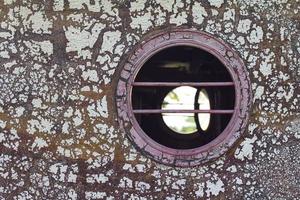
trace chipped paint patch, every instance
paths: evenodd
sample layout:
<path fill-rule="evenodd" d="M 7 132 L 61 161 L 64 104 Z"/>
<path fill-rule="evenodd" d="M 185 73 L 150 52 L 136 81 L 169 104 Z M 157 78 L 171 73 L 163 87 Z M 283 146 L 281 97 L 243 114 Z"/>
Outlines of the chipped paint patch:
<path fill-rule="evenodd" d="M 198 24 L 202 24 L 202 23 L 205 18 L 206 16 L 207 18 L 207 13 L 204 7 L 202 7 L 200 3 L 196 2 L 193 7 L 192 10 L 193 14 L 194 22 Z"/>
<path fill-rule="evenodd" d="M 262 42 L 263 38 L 263 32 L 262 27 L 255 25 L 253 26 L 253 30 L 251 30 L 250 34 L 247 38 L 250 43 L 257 43 Z"/>
<path fill-rule="evenodd" d="M 257 139 L 257 137 L 255 136 L 252 138 L 247 138 L 241 143 L 240 147 L 236 150 L 234 155 L 235 157 L 236 158 L 243 161 L 243 160 L 248 159 L 248 160 L 252 160 L 253 156 L 253 149 L 254 145 L 253 144 Z"/>
<path fill-rule="evenodd" d="M 249 19 L 243 19 L 245 20 L 240 20 L 238 26 L 237 31 L 238 29 L 238 32 L 242 33 L 246 33 L 250 30 L 252 21 Z"/>
<path fill-rule="evenodd" d="M 224 184 L 221 179 L 217 179 L 216 181 L 208 181 L 207 184 L 207 189 L 206 191 L 207 197 L 214 196 L 218 196 L 220 192 L 224 192 Z"/>
<path fill-rule="evenodd" d="M 261 98 L 264 93 L 264 87 L 262 86 L 258 86 L 255 91 L 254 98 L 253 100 L 255 101 L 257 98 L 257 100 L 261 99 Z"/>
<path fill-rule="evenodd" d="M 214 7 L 220 8 L 221 6 L 224 2 L 224 0 L 210 0 L 208 1 L 211 6 L 216 6 Z"/>

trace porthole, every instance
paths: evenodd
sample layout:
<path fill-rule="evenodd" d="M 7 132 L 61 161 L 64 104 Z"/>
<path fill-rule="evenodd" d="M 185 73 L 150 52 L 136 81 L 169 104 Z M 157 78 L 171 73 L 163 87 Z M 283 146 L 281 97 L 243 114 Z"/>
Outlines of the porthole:
<path fill-rule="evenodd" d="M 139 44 L 130 56 L 121 71 L 121 76 L 118 82 L 116 95 L 119 123 L 126 134 L 136 147 L 144 153 L 159 162 L 170 165 L 183 166 L 193 166 L 207 161 L 223 154 L 231 147 L 243 130 L 247 121 L 251 98 L 250 83 L 243 63 L 236 53 L 224 42 L 206 33 L 188 30 L 174 30 L 170 32 L 163 32 L 153 36 Z"/>

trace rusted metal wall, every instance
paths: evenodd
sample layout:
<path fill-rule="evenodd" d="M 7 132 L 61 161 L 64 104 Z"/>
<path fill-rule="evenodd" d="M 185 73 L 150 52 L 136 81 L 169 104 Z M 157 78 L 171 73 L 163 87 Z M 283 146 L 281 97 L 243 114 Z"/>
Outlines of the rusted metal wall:
<path fill-rule="evenodd" d="M 300 70 L 300 0 L 232 0 L 181 1 L 177 0 L 138 1 L 92 0 L 0 0 L 0 149 L 0 199 L 202 199 L 295 199 L 300 196 L 299 158 L 300 154 L 300 94 L 299 90 Z M 161 165 L 141 155 L 127 139 L 125 134 L 119 130 L 114 96 L 119 73 L 129 53 L 137 43 L 151 33 L 163 29 L 167 30 L 173 27 L 181 27 L 202 30 L 222 39 L 238 52 L 245 63 L 250 76 L 254 96 L 247 128 L 239 142 L 226 154 L 214 161 L 192 168 L 177 168 Z"/>

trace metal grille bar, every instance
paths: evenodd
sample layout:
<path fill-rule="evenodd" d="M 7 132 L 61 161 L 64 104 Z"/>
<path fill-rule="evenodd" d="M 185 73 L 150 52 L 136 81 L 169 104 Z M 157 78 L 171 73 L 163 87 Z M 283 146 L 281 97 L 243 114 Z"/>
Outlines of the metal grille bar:
<path fill-rule="evenodd" d="M 234 110 L 196 110 L 172 109 L 165 110 L 161 109 L 136 109 L 132 111 L 134 112 L 132 113 L 139 114 L 148 114 L 165 113 L 204 113 L 221 114 L 230 114 L 234 113 Z"/>
<path fill-rule="evenodd" d="M 213 87 L 216 86 L 233 86 L 234 84 L 234 82 L 135 82 L 131 84 L 134 86 L 143 86 L 147 87 L 156 86 L 164 87 L 183 86 L 196 86 L 194 87 L 201 86 Z"/>

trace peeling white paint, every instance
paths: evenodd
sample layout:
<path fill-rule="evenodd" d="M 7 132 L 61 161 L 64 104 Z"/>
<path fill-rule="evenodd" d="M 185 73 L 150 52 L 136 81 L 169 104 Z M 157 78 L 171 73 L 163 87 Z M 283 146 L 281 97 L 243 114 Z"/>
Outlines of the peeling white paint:
<path fill-rule="evenodd" d="M 236 184 L 241 185 L 243 184 L 243 181 L 239 178 L 237 176 L 235 180 Z"/>
<path fill-rule="evenodd" d="M 32 145 L 32 149 L 38 148 L 37 149 L 39 150 L 44 147 L 47 147 L 48 145 L 46 141 L 42 138 L 36 137 Z"/>
<path fill-rule="evenodd" d="M 253 143 L 257 140 L 257 136 L 252 137 L 254 138 L 246 138 L 241 144 L 239 148 L 237 148 L 234 155 L 235 157 L 236 158 L 243 161 L 243 160 L 247 159 L 252 160 L 253 156 L 253 147 L 254 147 Z"/>
<path fill-rule="evenodd" d="M 180 179 L 176 181 L 172 184 L 171 188 L 172 186 L 172 189 L 177 189 L 175 190 L 181 189 L 185 189 L 186 180 L 184 179 Z"/>
<path fill-rule="evenodd" d="M 224 14 L 224 18 L 222 19 L 227 20 L 234 20 L 235 16 L 235 10 L 233 9 L 229 9 L 225 11 Z"/>
<path fill-rule="evenodd" d="M 96 70 L 92 70 L 88 69 L 87 71 L 83 71 L 81 77 L 86 81 L 98 82 L 99 80 L 99 78 Z"/>
<path fill-rule="evenodd" d="M 69 118 L 70 117 L 73 115 L 73 109 L 74 108 L 70 107 L 65 111 L 64 116 L 65 117 Z"/>
<path fill-rule="evenodd" d="M 53 5 L 53 10 L 56 11 L 63 11 L 64 7 L 64 1 L 58 0 L 54 0 Z"/>
<path fill-rule="evenodd" d="M 48 40 L 42 41 L 36 41 L 30 40 L 32 41 L 24 41 L 24 44 L 33 52 L 30 52 L 34 55 L 39 55 L 40 53 L 41 52 L 45 53 L 48 57 L 49 56 L 53 54 L 53 44 L 49 41 Z"/>
<path fill-rule="evenodd" d="M 205 184 L 203 183 L 198 183 L 197 186 L 198 188 L 195 192 L 195 194 L 197 198 L 202 197 L 204 197 L 204 190 L 205 186 L 204 188 Z"/>
<path fill-rule="evenodd" d="M 112 199 L 110 198 L 104 198 L 108 196 L 107 195 L 106 192 L 96 192 L 88 191 L 90 192 L 85 192 L 85 198 L 89 200 L 92 199 L 105 199 L 103 198 L 108 199 Z"/>
<path fill-rule="evenodd" d="M 257 43 L 262 42 L 263 38 L 263 32 L 262 27 L 255 25 L 253 26 L 253 30 L 251 30 L 250 34 L 247 38 L 250 43 Z"/>
<path fill-rule="evenodd" d="M 224 0 L 208 0 L 208 1 L 211 6 L 216 6 L 214 7 L 220 8 L 224 2 Z"/>
<path fill-rule="evenodd" d="M 124 177 L 120 180 L 119 187 L 124 188 L 133 188 L 133 181 L 130 179 L 126 177 Z"/>
<path fill-rule="evenodd" d="M 170 23 L 175 24 L 178 26 L 183 24 L 187 23 L 187 14 L 186 12 L 182 12 L 177 14 L 175 14 L 177 15 L 173 14 L 170 19 Z"/>
<path fill-rule="evenodd" d="M 4 129 L 6 126 L 7 122 L 0 119 L 0 128 Z"/>
<path fill-rule="evenodd" d="M 168 12 L 171 12 L 172 10 L 172 5 L 174 4 L 174 0 L 157 0 L 157 1 L 163 8 L 164 9 Z"/>
<path fill-rule="evenodd" d="M 27 131 L 31 134 L 34 134 L 36 132 L 53 133 L 53 130 L 51 130 L 53 126 L 53 122 L 48 119 L 46 119 L 42 118 L 40 121 L 36 120 L 32 119 L 34 120 L 29 120 L 28 123 L 29 127 L 28 125 Z"/>
<path fill-rule="evenodd" d="M 146 192 L 145 191 L 150 189 L 150 184 L 147 183 L 142 181 L 137 181 L 136 180 L 135 185 L 136 190 L 138 190 L 142 192 Z"/>
<path fill-rule="evenodd" d="M 37 98 L 38 99 L 33 99 L 32 102 L 33 107 L 37 108 L 41 108 L 42 107 L 42 103 L 43 103 L 41 99 Z"/>
<path fill-rule="evenodd" d="M 237 31 L 238 29 L 238 32 L 242 33 L 246 33 L 250 30 L 252 21 L 248 19 L 243 19 L 245 20 L 239 20 L 238 26 Z"/>
<path fill-rule="evenodd" d="M 14 3 L 16 1 L 14 0 L 4 0 L 4 5 L 9 5 Z"/>
<path fill-rule="evenodd" d="M 101 5 L 100 5 L 103 10 L 103 12 L 109 14 L 107 15 L 117 16 L 116 20 L 117 19 L 119 22 L 120 18 L 118 16 L 119 16 L 119 13 L 117 8 L 114 8 L 114 5 L 113 5 L 111 0 L 102 0 L 101 3 Z"/>
<path fill-rule="evenodd" d="M 119 31 L 108 31 L 104 33 L 103 38 L 103 42 L 101 47 L 101 51 L 104 52 L 112 52 L 114 51 L 114 47 L 117 43 L 118 42 L 119 42 L 121 38 L 121 34 L 123 34 Z"/>
<path fill-rule="evenodd" d="M 76 191 L 74 189 L 70 189 L 68 193 L 68 198 L 69 196 L 70 200 L 77 200 L 78 198 Z"/>
<path fill-rule="evenodd" d="M 255 92 L 253 100 L 255 101 L 256 100 L 260 100 L 262 96 L 264 93 L 264 86 L 257 86 L 257 89 L 256 87 Z"/>
<path fill-rule="evenodd" d="M 133 2 L 130 3 L 131 7 L 130 8 L 130 12 L 140 11 L 143 10 L 147 1 L 148 0 L 142 0 Z"/>
<path fill-rule="evenodd" d="M 78 126 L 82 124 L 83 122 L 82 115 L 80 111 L 78 110 L 76 110 L 74 114 L 75 117 L 72 118 L 75 126 Z"/>
<path fill-rule="evenodd" d="M 42 34 L 51 33 L 51 29 L 53 25 L 52 20 L 50 20 L 46 17 L 44 12 L 36 12 L 32 13 L 32 11 L 27 8 L 23 7 L 21 7 L 20 12 L 21 16 L 23 16 L 25 20 L 23 23 L 28 29 L 31 29 L 32 27 L 32 31 L 35 33 Z"/>
<path fill-rule="evenodd" d="M 262 59 L 262 63 L 261 61 L 260 67 L 259 69 L 262 74 L 267 77 L 268 76 L 272 74 L 272 68 L 274 68 L 274 64 L 273 63 L 275 56 L 275 54 L 274 53 L 269 50 L 271 49 L 266 49 L 262 55 L 261 53 Z"/>
<path fill-rule="evenodd" d="M 98 174 L 92 174 L 88 175 L 86 179 L 87 183 L 101 183 L 99 184 L 103 183 L 101 184 L 108 182 L 108 180 L 109 180 L 107 176 L 106 176 L 102 173 Z"/>
<path fill-rule="evenodd" d="M 290 102 L 288 101 L 293 97 L 294 93 L 294 87 L 293 85 L 289 83 L 288 86 L 288 87 L 289 88 L 285 89 L 281 86 L 279 86 L 277 90 L 276 97 L 279 99 L 285 98 L 286 102 Z"/>
<path fill-rule="evenodd" d="M 214 196 L 218 196 L 220 192 L 224 192 L 225 191 L 224 188 L 224 184 L 221 179 L 217 179 L 216 181 L 207 181 L 207 187 L 206 191 L 207 197 Z"/>
<path fill-rule="evenodd" d="M 151 17 L 151 13 L 144 13 L 146 14 L 136 17 L 132 17 L 132 19 L 131 17 L 132 21 L 130 25 L 132 25 L 130 26 L 136 29 L 140 29 L 143 31 L 141 32 L 146 32 L 151 26 L 152 24 L 151 19 L 152 21 Z"/>
<path fill-rule="evenodd" d="M 103 97 L 103 98 L 95 103 L 90 104 L 87 108 L 88 112 L 90 117 L 102 117 L 107 118 L 108 116 L 107 105 L 106 96 Z"/>
<path fill-rule="evenodd" d="M 67 52 L 71 52 L 73 51 L 77 52 L 79 57 L 87 58 L 91 57 L 90 53 L 91 54 L 89 50 L 82 50 L 88 47 L 92 48 L 98 38 L 100 32 L 105 26 L 101 23 L 94 23 L 91 30 L 81 29 L 80 27 L 76 27 L 70 26 L 65 30 L 65 34 L 68 41 L 66 50 Z M 80 18 L 83 18 L 82 14 Z"/>
<path fill-rule="evenodd" d="M 192 11 L 194 22 L 198 24 L 202 24 L 205 17 L 207 17 L 207 13 L 205 9 L 201 4 L 202 3 L 195 2 L 194 7 L 193 5 Z"/>
<path fill-rule="evenodd" d="M 235 173 L 237 172 L 237 169 L 235 165 L 229 167 L 225 170 L 233 173 Z"/>
<path fill-rule="evenodd" d="M 71 1 L 70 0 L 69 5 L 71 9 L 82 10 L 86 8 L 91 12 L 100 12 L 101 8 L 104 8 L 106 11 L 107 12 L 111 13 L 112 11 L 112 3 L 111 5 L 110 1 L 103 1 L 105 0 L 99 1 L 94 1 L 94 2 L 87 0 L 82 0 L 78 1 Z M 113 12 L 112 15 L 117 14 Z M 64 5 L 60 5 L 60 9 L 62 6 Z M 101 5 L 104 4 L 106 5 Z"/>

